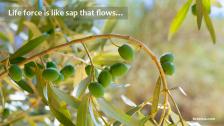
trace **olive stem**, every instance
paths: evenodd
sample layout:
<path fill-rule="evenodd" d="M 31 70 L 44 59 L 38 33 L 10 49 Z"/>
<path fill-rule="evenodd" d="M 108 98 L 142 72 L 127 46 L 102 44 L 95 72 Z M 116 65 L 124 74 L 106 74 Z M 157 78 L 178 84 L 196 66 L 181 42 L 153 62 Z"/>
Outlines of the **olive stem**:
<path fill-rule="evenodd" d="M 92 81 L 94 81 L 95 75 L 94 69 L 94 65 L 92 59 L 90 55 L 90 53 L 85 43 L 82 43 L 83 46 L 85 50 L 90 61 L 92 67 L 91 68 L 91 77 Z"/>
<path fill-rule="evenodd" d="M 73 40 L 67 43 L 62 44 L 46 50 L 39 53 L 30 57 L 23 61 L 18 64 L 18 65 L 22 65 L 30 61 L 34 60 L 39 57 L 44 55 L 49 54 L 60 49 L 62 49 L 67 46 L 69 46 L 73 44 L 79 43 L 90 42 L 90 40 L 100 39 L 107 38 L 107 39 L 114 38 L 126 40 L 131 43 L 135 44 L 142 48 L 150 57 L 153 61 L 157 68 L 159 72 L 161 77 L 164 90 L 168 90 L 168 87 L 165 74 L 161 65 L 155 54 L 141 41 L 134 38 L 130 36 L 117 34 L 105 34 L 101 35 L 95 35 Z M 168 92 L 164 92 L 164 107 L 161 118 L 159 122 L 159 125 L 161 125 L 163 119 L 166 113 L 166 107 L 168 103 L 168 96 L 171 97 L 171 101 L 173 99 L 172 96 L 173 95 L 167 95 L 169 94 Z M 5 71 L 0 74 L 0 78 L 5 77 L 3 76 L 7 75 L 8 71 Z M 179 114 L 178 112 L 179 117 L 183 117 Z M 178 108 L 176 105 L 174 106 L 177 108 Z M 4 63 L 4 60 L 3 61 Z M 182 123 L 183 125 L 183 122 Z"/>

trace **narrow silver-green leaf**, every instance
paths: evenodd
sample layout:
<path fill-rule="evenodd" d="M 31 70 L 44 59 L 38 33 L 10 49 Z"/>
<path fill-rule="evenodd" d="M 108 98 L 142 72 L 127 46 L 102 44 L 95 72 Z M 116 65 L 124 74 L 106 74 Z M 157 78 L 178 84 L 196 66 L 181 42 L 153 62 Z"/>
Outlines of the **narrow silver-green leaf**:
<path fill-rule="evenodd" d="M 48 35 L 44 34 L 31 40 L 24 45 L 20 48 L 13 54 L 10 56 L 10 59 L 13 59 L 17 57 L 22 56 L 28 53 L 37 47 L 48 38 Z"/>
<path fill-rule="evenodd" d="M 75 126 L 72 121 L 71 118 L 69 111 L 68 111 L 65 103 L 59 99 L 55 93 L 53 92 L 52 88 L 48 83 L 47 88 L 48 100 L 48 104 L 50 108 L 51 111 L 58 120 L 61 123 L 66 126 L 68 125 L 69 126 Z"/>
<path fill-rule="evenodd" d="M 155 116 L 158 110 L 159 99 L 161 86 L 161 78 L 159 77 L 156 83 L 153 94 L 153 98 L 151 110 L 151 115 L 154 116 Z"/>
<path fill-rule="evenodd" d="M 88 77 L 86 78 L 79 83 L 76 94 L 76 98 L 77 96 L 78 98 L 82 96 L 85 92 L 90 81 L 90 78 Z"/>
<path fill-rule="evenodd" d="M 64 114 L 56 110 L 58 109 L 55 108 L 51 106 L 53 105 L 49 105 L 51 111 L 60 123 L 61 123 L 65 126 L 75 126 L 75 124 L 73 124 L 71 120 L 64 115 L 62 115 Z"/>
<path fill-rule="evenodd" d="M 82 100 L 78 108 L 77 117 L 77 126 L 89 126 L 87 125 L 88 123 L 88 113 L 89 115 L 88 111 L 89 97 L 89 95 L 85 95 L 82 99 Z"/>
<path fill-rule="evenodd" d="M 202 5 L 202 0 L 196 0 L 196 7 L 197 21 L 198 29 L 202 28 L 201 27 L 202 20 L 203 16 Z"/>
<path fill-rule="evenodd" d="M 127 111 L 126 114 L 131 116 L 132 115 L 134 114 L 142 108 L 143 107 L 137 106 L 135 107 L 134 107 Z M 118 121 L 117 121 L 113 123 L 113 126 L 120 126 L 122 124 Z"/>
<path fill-rule="evenodd" d="M 95 115 L 92 105 L 93 104 L 89 104 L 89 111 L 91 119 L 94 124 L 94 126 L 102 126 L 99 122 L 99 120 L 95 117 L 96 113 Z"/>
<path fill-rule="evenodd" d="M 139 121 L 134 119 L 120 110 L 113 106 L 104 99 L 102 98 L 97 100 L 99 104 L 100 108 L 107 116 L 119 121 L 125 125 L 128 126 L 140 126 L 140 122 Z"/>
<path fill-rule="evenodd" d="M 214 28 L 211 20 L 208 12 L 207 11 L 205 6 L 207 5 L 203 5 L 203 12 L 204 20 L 206 24 L 206 25 L 211 37 L 214 44 L 216 43 L 216 37 Z"/>
<path fill-rule="evenodd" d="M 79 100 L 74 97 L 73 97 L 70 95 L 62 91 L 55 87 L 52 87 L 52 89 L 56 95 L 57 95 L 60 100 L 64 101 L 69 105 L 74 108 L 77 109 L 80 103 L 80 100 Z"/>
<path fill-rule="evenodd" d="M 173 20 L 170 27 L 169 32 L 168 39 L 170 40 L 174 34 L 180 27 L 186 16 L 192 2 L 192 0 L 188 0 L 182 7 L 178 12 L 174 19 Z"/>

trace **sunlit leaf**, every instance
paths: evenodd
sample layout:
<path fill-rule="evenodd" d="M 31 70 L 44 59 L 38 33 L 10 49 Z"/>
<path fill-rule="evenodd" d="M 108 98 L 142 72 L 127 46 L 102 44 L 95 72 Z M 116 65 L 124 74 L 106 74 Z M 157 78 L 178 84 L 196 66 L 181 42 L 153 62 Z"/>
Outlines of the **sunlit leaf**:
<path fill-rule="evenodd" d="M 135 104 L 135 103 L 124 95 L 121 95 L 121 99 L 125 102 L 124 103 L 132 107 L 138 106 Z"/>
<path fill-rule="evenodd" d="M 188 0 L 182 7 L 178 12 L 174 19 L 173 20 L 170 27 L 169 32 L 168 39 L 170 40 L 174 34 L 180 27 L 186 16 L 192 2 L 192 0 Z"/>
<path fill-rule="evenodd" d="M 37 37 L 29 41 L 15 52 L 15 53 L 10 56 L 10 59 L 13 59 L 17 57 L 23 56 L 31 51 L 37 47 L 48 38 L 48 35 L 44 34 L 42 35 Z"/>
<path fill-rule="evenodd" d="M 90 78 L 88 77 L 86 78 L 79 83 L 76 94 L 76 98 L 77 96 L 78 98 L 82 96 L 85 92 L 90 81 Z"/>
<path fill-rule="evenodd" d="M 93 109 L 92 104 L 89 104 L 89 111 L 91 119 L 94 124 L 94 126 L 101 126 L 101 125 L 98 120 L 95 116 Z"/>
<path fill-rule="evenodd" d="M 42 74 L 42 69 L 41 69 L 37 67 L 36 74 L 36 79 L 37 83 L 36 84 L 37 90 L 42 99 L 42 101 L 46 104 L 47 104 L 47 100 L 45 99 L 47 99 L 46 94 L 47 96 L 46 91 L 46 81 L 43 79 Z"/>
<path fill-rule="evenodd" d="M 211 4 L 210 0 L 202 0 L 202 3 L 204 7 L 207 11 L 209 14 L 211 11 Z"/>
<path fill-rule="evenodd" d="M 201 27 L 202 19 L 203 15 L 202 6 L 202 0 L 196 0 L 196 7 L 197 21 L 198 29 L 202 28 Z"/>
<path fill-rule="evenodd" d="M 58 120 L 60 122 L 65 126 L 75 126 L 72 122 L 71 120 L 61 113 L 62 112 L 56 111 L 58 110 L 50 105 L 49 108 L 50 106 L 51 111 Z"/>
<path fill-rule="evenodd" d="M 28 21 L 24 21 L 23 23 L 27 28 L 28 26 L 29 31 L 30 29 L 30 34 L 32 35 L 29 35 L 29 39 L 32 39 L 37 37 L 41 35 L 42 34 L 38 27 L 36 26 L 37 25 L 32 22 Z"/>
<path fill-rule="evenodd" d="M 141 106 L 137 106 L 135 107 L 134 107 L 127 111 L 126 114 L 131 116 L 132 115 L 134 114 L 142 108 Z M 117 121 L 113 123 L 113 126 L 120 126 L 122 124 L 118 121 Z"/>
<path fill-rule="evenodd" d="M 58 120 L 59 121 L 64 125 L 74 126 L 73 122 L 71 121 L 71 117 L 69 111 L 68 111 L 65 103 L 59 99 L 58 98 L 56 94 L 54 94 L 54 93 L 51 86 L 48 83 L 47 87 L 48 101 L 49 108 L 50 106 L 51 111 L 55 116 Z"/>
<path fill-rule="evenodd" d="M 69 105 L 74 108 L 77 109 L 80 103 L 80 101 L 79 100 L 64 92 L 55 87 L 52 87 L 52 91 L 54 91 L 54 92 L 58 97 L 59 99 L 64 101 Z"/>
<path fill-rule="evenodd" d="M 18 27 L 16 33 L 17 34 L 18 34 L 22 31 L 24 27 L 24 23 L 25 17 L 21 17 L 18 23 Z"/>
<path fill-rule="evenodd" d="M 161 78 L 159 77 L 156 83 L 153 94 L 153 98 L 151 110 L 151 114 L 152 116 L 156 115 L 156 114 L 158 110 L 159 99 L 161 87 Z"/>
<path fill-rule="evenodd" d="M 111 65 L 115 63 L 122 62 L 123 60 L 119 55 L 118 53 L 111 53 L 104 52 L 100 53 L 93 57 L 93 63 L 97 65 Z"/>
<path fill-rule="evenodd" d="M 101 110 L 108 116 L 119 121 L 124 124 L 128 126 L 140 126 L 140 122 L 134 119 L 117 108 L 113 106 L 105 100 L 101 98 L 102 99 L 99 99 L 97 100 L 99 104 Z"/>
<path fill-rule="evenodd" d="M 88 112 L 89 97 L 89 96 L 90 95 L 85 95 L 82 99 L 82 100 L 78 108 L 77 117 L 77 126 L 89 126 L 87 124 L 88 114 L 89 110 Z"/>
<path fill-rule="evenodd" d="M 106 20 L 103 27 L 101 31 L 101 34 L 108 34 L 112 32 L 117 23 L 117 20 L 115 19 L 110 19 Z M 107 39 L 102 39 L 100 43 L 102 48 L 103 48 Z"/>
<path fill-rule="evenodd" d="M 213 43 L 216 43 L 216 37 L 214 28 L 211 20 L 208 12 L 206 9 L 206 5 L 207 6 L 206 4 L 205 6 L 203 2 L 203 14 L 206 25 L 212 39 Z"/>

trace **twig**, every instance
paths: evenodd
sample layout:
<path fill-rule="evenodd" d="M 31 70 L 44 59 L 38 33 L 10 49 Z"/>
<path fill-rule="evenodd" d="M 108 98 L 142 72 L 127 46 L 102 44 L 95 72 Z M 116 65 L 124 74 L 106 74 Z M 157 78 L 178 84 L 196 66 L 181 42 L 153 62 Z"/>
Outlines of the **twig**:
<path fill-rule="evenodd" d="M 109 39 L 112 38 L 116 38 L 126 40 L 131 43 L 135 44 L 142 48 L 150 57 L 153 61 L 157 68 L 159 72 L 161 77 L 164 90 L 168 90 L 168 87 L 165 74 L 161 65 L 155 54 L 141 41 L 134 38 L 130 36 L 115 34 L 106 34 L 102 35 L 97 35 L 86 37 L 79 39 L 73 40 L 67 43 L 56 46 L 52 48 L 48 49 L 29 58 L 18 64 L 18 65 L 22 65 L 30 61 L 34 60 L 39 57 L 47 54 L 51 53 L 60 49 L 62 49 L 67 46 L 69 46 L 76 43 L 81 43 L 90 42 L 90 40 L 101 39 L 105 38 Z M 170 93 L 164 92 L 164 106 L 167 106 L 168 102 L 168 94 Z M 7 75 L 7 71 L 5 71 L 0 74 L 0 79 L 6 75 Z M 163 112 L 161 117 L 163 118 L 165 116 L 166 112 L 166 107 L 164 107 Z M 160 119 L 159 125 L 161 125 L 163 119 Z M 178 113 L 180 117 L 182 116 Z M 178 108 L 177 105 L 176 108 Z M 171 95 L 170 97 L 172 97 Z"/>

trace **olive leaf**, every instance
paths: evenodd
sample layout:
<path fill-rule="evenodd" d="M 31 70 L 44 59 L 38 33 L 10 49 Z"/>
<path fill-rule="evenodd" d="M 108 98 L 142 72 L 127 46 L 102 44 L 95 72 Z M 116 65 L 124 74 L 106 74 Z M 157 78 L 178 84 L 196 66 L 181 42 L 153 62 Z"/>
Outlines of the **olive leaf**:
<path fill-rule="evenodd" d="M 53 92 L 52 87 L 51 88 L 50 84 L 47 85 L 48 104 L 52 113 L 53 113 L 60 123 L 61 123 L 66 126 L 75 126 L 72 121 L 71 118 L 71 116 L 69 112 L 66 107 L 66 104 L 62 101 L 59 99 L 58 99 L 57 95 Z"/>
<path fill-rule="evenodd" d="M 198 29 L 202 28 L 201 27 L 202 20 L 203 16 L 202 5 L 202 0 L 196 0 L 196 7 L 197 21 Z"/>
<path fill-rule="evenodd" d="M 92 104 L 89 104 L 89 111 L 91 119 L 94 124 L 94 126 L 102 126 L 99 122 L 99 120 L 94 116 L 96 115 L 93 110 Z"/>
<path fill-rule="evenodd" d="M 173 20 L 170 26 L 168 38 L 170 40 L 174 34 L 180 27 L 186 16 L 192 2 L 192 0 L 188 0 L 182 7 L 178 12 L 174 19 Z"/>
<path fill-rule="evenodd" d="M 159 77 L 156 83 L 153 94 L 153 98 L 151 110 L 151 115 L 154 116 L 155 116 L 158 110 L 159 99 L 161 86 L 161 78 Z"/>
<path fill-rule="evenodd" d="M 17 84 L 17 85 L 24 90 L 32 94 L 33 92 L 33 90 L 25 80 L 21 80 L 15 83 Z"/>
<path fill-rule="evenodd" d="M 102 98 L 98 99 L 97 100 L 99 104 L 100 108 L 107 116 L 117 120 L 124 124 L 128 126 L 140 126 L 140 122 L 139 121 L 134 119 L 120 110 L 113 106 L 104 99 Z"/>
<path fill-rule="evenodd" d="M 62 91 L 55 87 L 52 87 L 52 91 L 56 94 L 59 99 L 66 102 L 67 104 L 76 109 L 78 109 L 80 102 L 81 101 L 72 96 Z"/>
<path fill-rule="evenodd" d="M 114 53 L 102 52 L 103 53 L 99 53 L 92 58 L 94 64 L 99 65 L 110 65 L 115 64 L 113 63 L 123 62 L 123 60 L 118 53 Z"/>
<path fill-rule="evenodd" d="M 131 116 L 132 115 L 134 114 L 142 108 L 141 106 L 137 106 L 135 107 L 134 107 L 127 111 L 126 114 Z M 120 126 L 121 124 L 121 122 L 117 121 L 116 120 L 113 124 L 113 126 Z"/>
<path fill-rule="evenodd" d="M 89 83 L 90 83 L 90 77 L 88 77 L 86 78 L 79 83 L 76 94 L 76 98 L 77 96 L 78 98 L 82 96 L 85 92 Z"/>
<path fill-rule="evenodd" d="M 203 2 L 203 6 L 202 9 L 203 7 L 202 11 L 203 9 L 203 14 L 206 25 L 211 37 L 214 44 L 216 43 L 216 37 L 214 28 L 211 20 L 209 16 L 209 12 L 207 11 L 209 6 L 211 5 L 208 5 L 208 3 Z"/>
<path fill-rule="evenodd" d="M 77 117 L 77 126 L 89 126 L 87 125 L 88 123 L 88 113 L 89 115 L 88 111 L 89 99 L 89 95 L 88 94 L 83 97 L 81 102 L 78 108 Z"/>
<path fill-rule="evenodd" d="M 15 52 L 15 53 L 10 56 L 10 58 L 11 60 L 18 57 L 23 56 L 31 51 L 37 47 L 48 38 L 48 35 L 44 34 L 42 35 L 41 35 L 29 41 Z"/>

